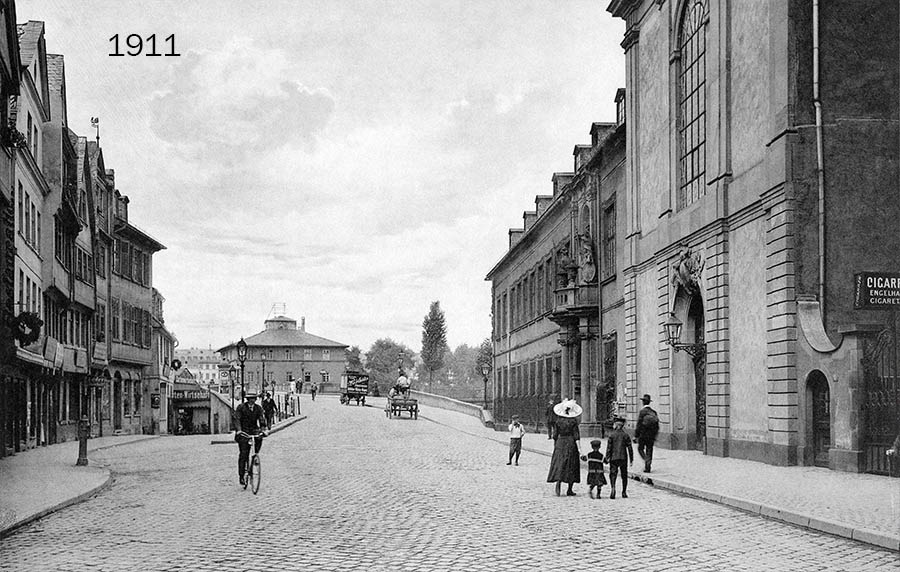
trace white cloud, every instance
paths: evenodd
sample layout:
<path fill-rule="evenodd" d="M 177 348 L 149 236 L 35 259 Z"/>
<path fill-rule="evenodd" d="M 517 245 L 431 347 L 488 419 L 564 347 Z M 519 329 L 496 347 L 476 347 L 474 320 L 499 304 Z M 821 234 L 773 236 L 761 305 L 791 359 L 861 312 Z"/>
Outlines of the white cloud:
<path fill-rule="evenodd" d="M 499 114 L 504 114 L 508 113 L 523 102 L 528 92 L 532 91 L 533 87 L 528 82 L 522 82 L 515 85 L 512 91 L 497 93 L 495 96 L 495 111 Z"/>
<path fill-rule="evenodd" d="M 251 152 L 275 149 L 291 142 L 310 143 L 314 134 L 326 126 L 334 110 L 334 100 L 325 89 L 305 87 L 296 77 L 296 73 L 283 50 L 258 48 L 250 38 L 236 38 L 217 51 L 193 51 L 186 53 L 181 61 L 173 67 L 169 85 L 154 94 L 150 101 L 151 128 L 158 137 L 177 146 L 179 151 L 187 153 L 193 158 L 227 164 Z"/>

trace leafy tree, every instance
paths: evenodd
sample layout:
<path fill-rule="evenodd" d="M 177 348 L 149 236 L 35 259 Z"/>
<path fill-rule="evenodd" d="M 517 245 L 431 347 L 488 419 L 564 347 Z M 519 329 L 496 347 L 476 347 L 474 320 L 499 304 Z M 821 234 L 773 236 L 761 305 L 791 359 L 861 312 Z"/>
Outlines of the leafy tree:
<path fill-rule="evenodd" d="M 452 377 L 454 384 L 458 386 L 467 386 L 472 384 L 474 379 L 474 369 L 476 354 L 476 350 L 466 344 L 461 344 L 454 350 L 446 354 L 446 368 L 448 372 L 448 377 Z"/>
<path fill-rule="evenodd" d="M 449 349 L 446 340 L 446 326 L 444 314 L 440 307 L 438 300 L 431 303 L 429 312 L 425 317 L 423 321 L 422 346 L 421 355 L 425 369 L 429 372 L 429 388 L 430 390 L 434 372 L 442 368 L 444 364 L 445 355 Z"/>
<path fill-rule="evenodd" d="M 366 365 L 366 370 L 370 377 L 370 383 L 376 383 L 381 393 L 386 393 L 396 382 L 398 375 L 398 353 L 403 351 L 403 366 L 408 372 L 414 364 L 414 352 L 408 347 L 389 338 L 382 338 L 375 341 L 369 350 L 365 353 Z"/>
<path fill-rule="evenodd" d="M 485 364 L 492 368 L 493 366 L 493 347 L 490 338 L 485 338 L 480 345 L 478 349 L 478 354 L 476 360 L 476 367 L 480 375 L 482 365 Z"/>
<path fill-rule="evenodd" d="M 348 349 L 346 354 L 347 366 L 349 370 L 363 372 L 365 369 L 361 360 L 361 349 L 357 346 L 354 345 Z"/>

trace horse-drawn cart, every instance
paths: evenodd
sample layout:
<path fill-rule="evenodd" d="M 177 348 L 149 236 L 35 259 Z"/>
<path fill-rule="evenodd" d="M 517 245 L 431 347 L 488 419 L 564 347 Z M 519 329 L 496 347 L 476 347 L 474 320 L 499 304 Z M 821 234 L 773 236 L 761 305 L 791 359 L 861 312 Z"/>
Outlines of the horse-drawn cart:
<path fill-rule="evenodd" d="M 418 401 L 402 394 L 399 394 L 393 397 L 389 397 L 386 404 L 385 411 L 387 417 L 400 417 L 402 412 L 408 412 L 411 418 L 417 419 L 418 415 Z"/>
<path fill-rule="evenodd" d="M 365 399 L 368 394 L 369 388 L 369 379 L 368 375 L 353 371 L 346 371 L 341 378 L 341 388 L 340 403 L 345 405 L 349 404 L 352 399 L 355 399 L 357 405 L 365 405 Z"/>

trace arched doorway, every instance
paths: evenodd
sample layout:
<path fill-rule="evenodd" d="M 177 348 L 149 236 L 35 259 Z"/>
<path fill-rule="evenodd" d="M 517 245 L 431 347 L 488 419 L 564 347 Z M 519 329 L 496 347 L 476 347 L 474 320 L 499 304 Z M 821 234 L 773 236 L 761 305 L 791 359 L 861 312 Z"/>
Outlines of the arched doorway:
<path fill-rule="evenodd" d="M 831 443 L 830 434 L 830 393 L 827 379 L 820 370 L 812 370 L 807 379 L 807 394 L 810 398 L 809 405 L 811 437 L 811 442 L 813 450 L 813 461 L 816 466 L 829 467 L 829 451 Z"/>
<path fill-rule="evenodd" d="M 705 352 L 700 352 L 693 360 L 695 412 L 695 448 L 705 452 L 706 422 L 706 357 Z M 693 343 L 704 344 L 704 327 L 705 329 L 703 302 L 699 295 L 693 295 L 691 300 L 688 312 L 688 320 L 687 324 L 693 335 Z"/>

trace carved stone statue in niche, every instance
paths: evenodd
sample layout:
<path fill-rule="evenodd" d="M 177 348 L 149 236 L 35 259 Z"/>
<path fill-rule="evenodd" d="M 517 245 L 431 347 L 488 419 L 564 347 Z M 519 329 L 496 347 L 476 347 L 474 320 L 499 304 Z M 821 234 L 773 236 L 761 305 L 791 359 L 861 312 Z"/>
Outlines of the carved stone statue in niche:
<path fill-rule="evenodd" d="M 557 278 L 557 288 L 564 288 L 574 286 L 578 267 L 570 256 L 568 244 L 564 244 L 557 252 L 556 258 L 557 262 L 556 272 Z"/>
<path fill-rule="evenodd" d="M 693 253 L 689 247 L 681 251 L 677 262 L 673 267 L 672 282 L 676 292 L 680 286 L 688 296 L 692 296 L 700 292 L 699 278 L 705 263 L 700 252 Z"/>
<path fill-rule="evenodd" d="M 597 276 L 596 264 L 593 241 L 588 233 L 576 235 L 579 244 L 578 263 L 580 274 L 580 283 L 591 283 L 595 281 Z"/>

